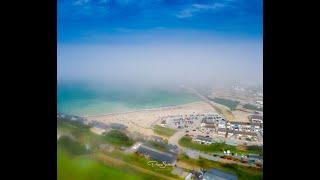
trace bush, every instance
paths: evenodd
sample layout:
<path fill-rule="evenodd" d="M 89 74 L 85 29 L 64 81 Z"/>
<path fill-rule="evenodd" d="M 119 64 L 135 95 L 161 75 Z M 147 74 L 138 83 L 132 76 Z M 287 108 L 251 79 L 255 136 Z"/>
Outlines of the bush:
<path fill-rule="evenodd" d="M 58 141 L 58 148 L 60 147 L 64 149 L 69 153 L 75 155 L 79 155 L 84 154 L 89 152 L 84 145 L 83 145 L 67 136 L 62 136 Z"/>
<path fill-rule="evenodd" d="M 124 133 L 120 131 L 116 130 L 111 130 L 111 131 L 107 133 L 104 137 L 105 140 L 110 143 L 114 145 L 121 146 L 131 146 L 133 143 L 133 141 Z"/>

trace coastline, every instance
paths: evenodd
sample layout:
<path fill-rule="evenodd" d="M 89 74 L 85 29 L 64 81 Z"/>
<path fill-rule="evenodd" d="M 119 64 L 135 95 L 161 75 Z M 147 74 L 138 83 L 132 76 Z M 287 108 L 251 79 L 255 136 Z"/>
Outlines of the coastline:
<path fill-rule="evenodd" d="M 200 101 L 194 102 L 181 105 L 161 107 L 161 108 L 144 109 L 142 110 L 132 111 L 120 113 L 111 113 L 104 115 L 86 116 L 85 118 L 92 122 L 94 120 L 108 124 L 113 123 L 120 123 L 128 127 L 127 130 L 131 132 L 137 132 L 147 136 L 154 135 L 152 128 L 153 125 L 157 123 L 160 119 L 160 117 L 174 115 L 188 115 L 192 113 L 212 113 L 216 112 L 207 102 Z"/>
<path fill-rule="evenodd" d="M 125 114 L 138 112 L 149 111 L 165 110 L 169 110 L 173 108 L 177 108 L 182 107 L 188 105 L 203 103 L 203 101 L 194 101 L 196 102 L 186 103 L 187 104 L 173 105 L 165 106 L 152 108 L 140 109 L 130 111 L 120 112 L 115 112 L 103 114 L 93 115 L 83 115 L 79 117 L 88 118 L 97 117 L 113 115 Z"/>

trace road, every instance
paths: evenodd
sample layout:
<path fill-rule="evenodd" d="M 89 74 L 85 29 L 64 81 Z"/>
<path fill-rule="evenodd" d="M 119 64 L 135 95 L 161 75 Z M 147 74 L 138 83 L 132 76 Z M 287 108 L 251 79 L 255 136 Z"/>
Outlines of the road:
<path fill-rule="evenodd" d="M 168 139 L 168 143 L 171 144 L 177 145 L 180 151 L 184 152 L 188 154 L 192 154 L 194 158 L 195 157 L 201 157 L 209 160 L 216 161 L 224 163 L 231 163 L 238 164 L 244 166 L 249 166 L 256 167 L 256 166 L 252 164 L 248 164 L 235 161 L 221 158 L 220 157 L 216 157 L 212 155 L 210 155 L 206 153 L 188 148 L 184 147 L 179 145 L 179 141 L 185 134 L 184 130 L 179 130 L 181 131 L 178 131 Z"/>

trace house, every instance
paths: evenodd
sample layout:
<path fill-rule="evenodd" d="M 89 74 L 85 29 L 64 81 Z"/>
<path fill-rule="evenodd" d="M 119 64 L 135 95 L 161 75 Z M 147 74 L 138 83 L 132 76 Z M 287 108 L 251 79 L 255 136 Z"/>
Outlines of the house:
<path fill-rule="evenodd" d="M 217 128 L 216 127 L 216 125 L 214 124 L 207 124 L 203 127 L 209 130 Z"/>
<path fill-rule="evenodd" d="M 201 144 L 206 144 L 207 145 L 212 144 L 212 138 L 208 137 L 204 137 L 204 136 L 199 135 L 193 140 Z"/>
<path fill-rule="evenodd" d="M 218 126 L 218 128 L 226 128 L 226 124 L 224 123 L 219 123 Z"/>
<path fill-rule="evenodd" d="M 218 135 L 221 135 L 225 136 L 227 131 L 226 132 L 226 128 L 218 128 Z"/>
<path fill-rule="evenodd" d="M 208 125 L 214 125 L 215 123 L 215 121 L 214 120 L 204 119 L 201 121 L 201 127 L 204 127 Z"/>
<path fill-rule="evenodd" d="M 93 120 L 90 124 L 92 126 L 96 128 L 103 129 L 104 129 L 104 130 L 108 128 L 108 127 L 105 123 Z"/>
<path fill-rule="evenodd" d="M 153 148 L 149 147 L 145 145 L 140 145 L 137 151 L 138 154 L 141 154 L 145 156 L 149 157 L 154 160 L 164 163 L 174 166 L 176 164 L 177 156 L 173 154 L 162 152 Z"/>
<path fill-rule="evenodd" d="M 165 127 L 166 127 L 166 121 L 164 120 L 162 120 L 160 126 Z"/>
<path fill-rule="evenodd" d="M 249 118 L 250 122 L 255 123 L 261 123 L 262 125 L 263 121 L 263 116 L 259 115 L 255 114 L 257 115 L 253 115 L 249 116 Z"/>
<path fill-rule="evenodd" d="M 217 169 L 213 169 L 206 171 L 203 176 L 203 180 L 236 180 L 238 179 L 236 175 L 229 173 L 224 172 Z"/>

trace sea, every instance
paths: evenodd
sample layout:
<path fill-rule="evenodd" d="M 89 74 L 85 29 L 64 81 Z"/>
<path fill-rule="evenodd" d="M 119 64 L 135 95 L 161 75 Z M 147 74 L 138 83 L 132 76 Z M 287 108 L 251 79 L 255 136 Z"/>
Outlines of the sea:
<path fill-rule="evenodd" d="M 180 86 L 161 87 L 161 86 L 144 87 L 128 85 L 101 84 L 81 82 L 62 82 L 57 84 L 57 108 L 59 113 L 63 113 L 82 116 L 99 115 L 103 115 L 113 113 L 124 112 L 138 110 L 172 106 L 184 104 L 193 102 L 200 101 L 198 97 Z"/>

